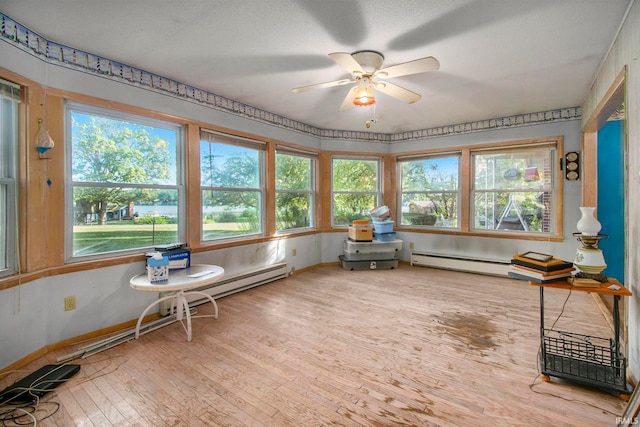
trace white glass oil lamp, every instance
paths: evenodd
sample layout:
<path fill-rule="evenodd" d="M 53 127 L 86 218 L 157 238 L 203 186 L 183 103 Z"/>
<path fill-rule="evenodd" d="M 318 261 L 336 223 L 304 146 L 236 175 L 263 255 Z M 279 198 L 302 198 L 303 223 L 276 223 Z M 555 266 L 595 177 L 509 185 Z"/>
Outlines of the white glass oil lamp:
<path fill-rule="evenodd" d="M 602 281 L 606 281 L 606 277 L 601 273 L 607 266 L 602 253 L 602 250 L 598 248 L 598 241 L 609 237 L 598 232 L 601 230 L 601 225 L 594 215 L 595 207 L 579 207 L 582 215 L 577 224 L 579 233 L 572 233 L 581 243 L 581 247 L 577 249 L 574 265 L 584 274 L 579 274 L 583 277 L 592 278 Z"/>

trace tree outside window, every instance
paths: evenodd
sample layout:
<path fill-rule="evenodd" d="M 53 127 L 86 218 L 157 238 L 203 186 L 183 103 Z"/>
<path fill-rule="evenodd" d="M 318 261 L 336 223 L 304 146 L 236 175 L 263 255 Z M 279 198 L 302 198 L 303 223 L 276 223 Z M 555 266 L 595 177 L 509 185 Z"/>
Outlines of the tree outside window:
<path fill-rule="evenodd" d="M 349 225 L 356 219 L 370 218 L 369 211 L 378 205 L 381 199 L 380 178 L 380 161 L 376 159 L 342 158 L 335 157 L 332 162 L 332 225 L 337 226 L 344 226 Z"/>
<path fill-rule="evenodd" d="M 423 226 L 445 228 L 454 228 L 458 227 L 459 169 L 459 155 L 435 156 L 399 160 L 399 171 L 401 179 L 400 198 L 400 225 Z"/>
<path fill-rule="evenodd" d="M 264 147 L 258 143 L 245 143 L 230 136 L 221 136 L 203 131 L 201 135 L 200 154 L 202 209 L 202 241 L 247 236 L 262 233 L 263 228 L 264 158 Z"/>
<path fill-rule="evenodd" d="M 315 167 L 315 158 L 308 155 L 303 155 L 279 149 L 276 155 L 276 174 L 275 178 L 276 196 L 276 231 L 290 231 L 298 229 L 312 227 L 313 221 L 314 195 L 314 182 L 313 178 Z"/>
<path fill-rule="evenodd" d="M 181 192 L 178 149 L 181 138 L 181 129 L 177 126 L 140 117 L 126 116 L 86 106 L 71 104 L 68 110 L 68 134 L 71 139 L 71 160 L 70 199 L 72 215 L 72 257 L 82 256 L 153 247 L 157 245 L 180 241 L 179 225 Z"/>

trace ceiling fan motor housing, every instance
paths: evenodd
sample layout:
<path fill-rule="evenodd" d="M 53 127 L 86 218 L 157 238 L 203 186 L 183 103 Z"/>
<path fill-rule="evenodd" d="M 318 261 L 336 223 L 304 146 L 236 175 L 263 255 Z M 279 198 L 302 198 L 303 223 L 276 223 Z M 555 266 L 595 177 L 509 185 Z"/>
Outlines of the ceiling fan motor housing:
<path fill-rule="evenodd" d="M 382 67 L 384 56 L 380 52 L 369 50 L 363 50 L 352 53 L 353 58 L 360 64 L 365 71 L 366 75 L 370 76 Z"/>

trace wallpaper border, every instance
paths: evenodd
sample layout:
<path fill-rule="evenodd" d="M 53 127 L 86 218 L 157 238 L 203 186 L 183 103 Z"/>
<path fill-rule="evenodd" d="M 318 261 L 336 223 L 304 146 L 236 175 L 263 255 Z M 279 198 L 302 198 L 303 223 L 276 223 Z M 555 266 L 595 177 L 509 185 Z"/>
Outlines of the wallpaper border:
<path fill-rule="evenodd" d="M 351 140 L 384 143 L 394 143 L 427 139 L 431 138 L 559 121 L 574 120 L 581 119 L 581 107 L 569 107 L 547 111 L 521 114 L 505 117 L 389 134 L 370 132 L 327 129 L 318 128 L 256 107 L 233 100 L 178 81 L 48 40 L 35 32 L 0 12 L 0 39 L 48 63 L 64 67 L 177 98 L 236 115 L 290 130 L 329 140 Z"/>

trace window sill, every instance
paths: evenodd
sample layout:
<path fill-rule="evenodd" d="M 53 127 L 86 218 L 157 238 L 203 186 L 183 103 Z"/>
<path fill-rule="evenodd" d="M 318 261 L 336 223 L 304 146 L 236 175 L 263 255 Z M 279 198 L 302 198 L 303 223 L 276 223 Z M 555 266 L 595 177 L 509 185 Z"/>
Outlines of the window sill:
<path fill-rule="evenodd" d="M 402 232 L 411 232 L 427 234 L 442 234 L 460 236 L 485 237 L 491 238 L 512 239 L 538 241 L 561 242 L 565 240 L 565 236 L 537 233 L 526 233 L 510 231 L 493 231 L 489 232 L 473 231 L 465 231 L 457 229 L 428 228 L 404 227 L 396 227 L 393 231 Z"/>

